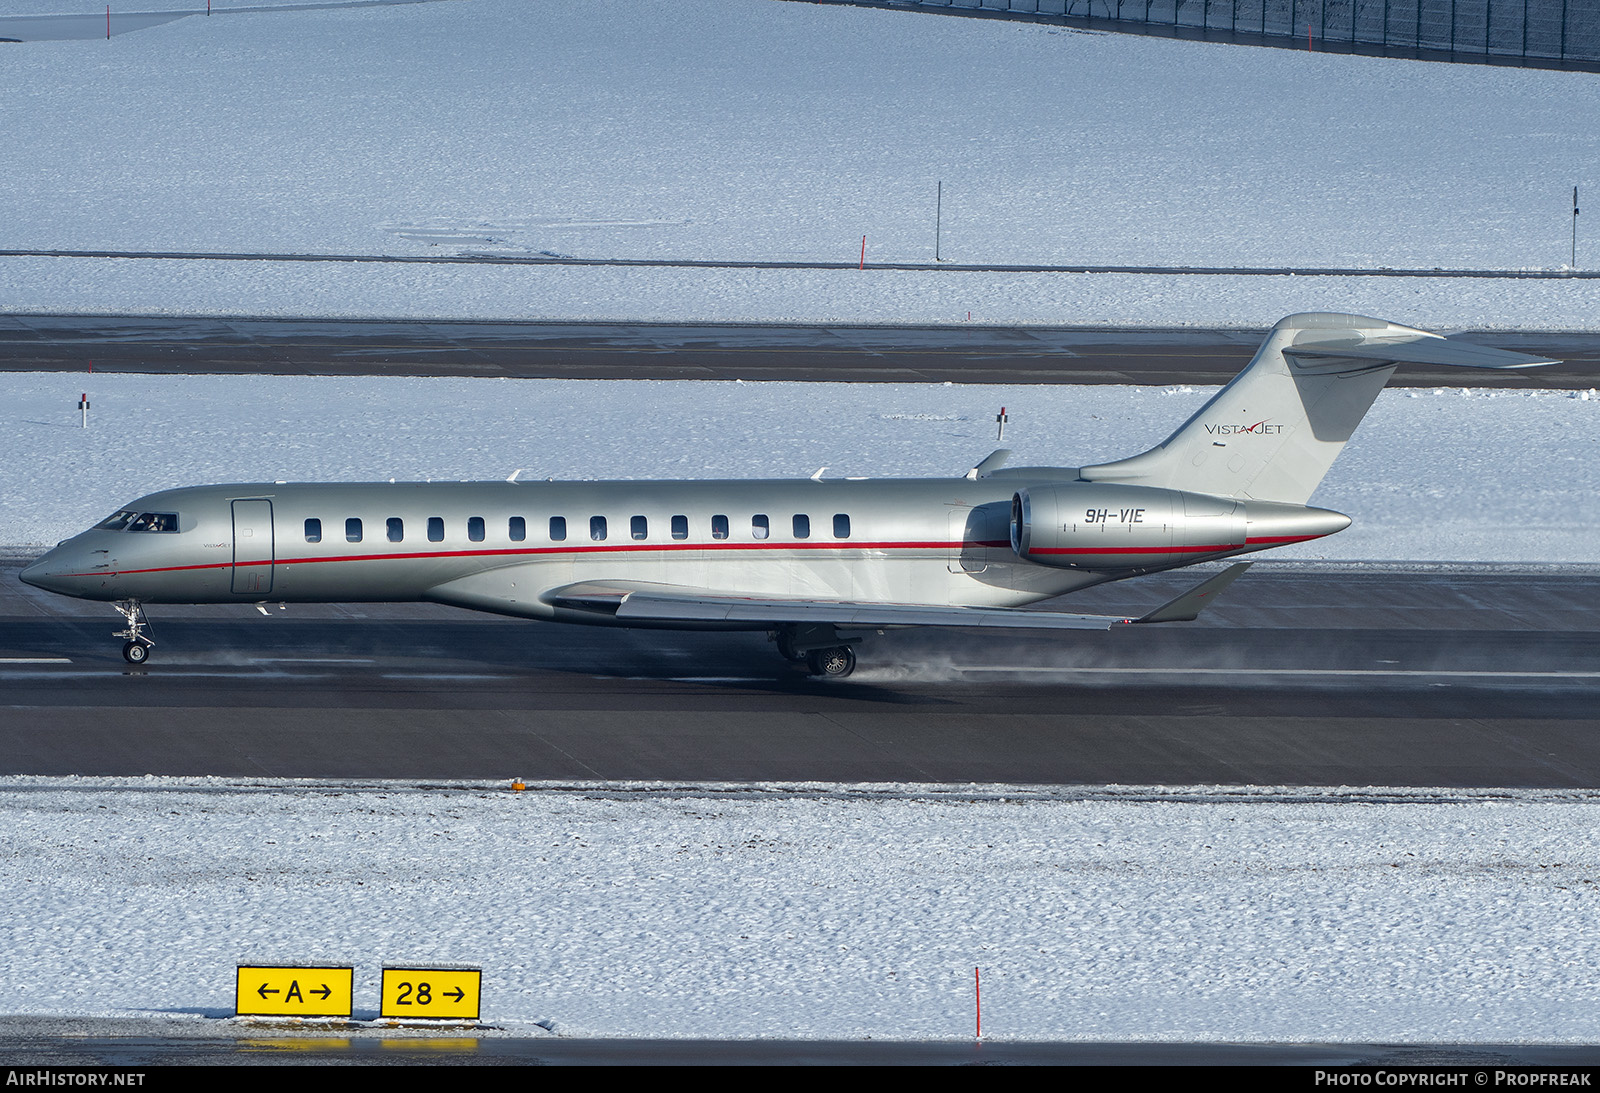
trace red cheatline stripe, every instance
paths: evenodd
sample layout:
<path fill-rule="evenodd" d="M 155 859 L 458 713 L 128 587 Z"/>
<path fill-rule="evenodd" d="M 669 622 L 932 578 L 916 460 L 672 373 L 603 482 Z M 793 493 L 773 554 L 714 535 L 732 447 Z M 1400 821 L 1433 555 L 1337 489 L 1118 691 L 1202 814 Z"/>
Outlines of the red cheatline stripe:
<path fill-rule="evenodd" d="M 624 544 L 600 546 L 563 546 L 453 551 L 438 551 L 289 558 L 235 562 L 220 562 L 91 573 L 67 574 L 62 576 L 106 576 L 228 568 L 232 567 L 396 560 L 417 560 L 474 557 L 509 557 L 569 554 L 635 553 L 710 550 L 764 551 L 769 550 L 849 550 L 853 551 L 910 549 L 951 550 L 964 544 L 944 541 L 857 542 L 824 542 L 732 543 L 717 542 L 709 543 Z M 992 546 L 1002 545 L 998 543 L 983 543 Z"/>
<path fill-rule="evenodd" d="M 1028 554 L 1075 555 L 1146 554 L 1190 553 L 1213 553 L 1239 549 L 1246 544 L 1229 544 L 1193 546 L 1121 547 L 1045 548 L 1029 548 Z"/>
<path fill-rule="evenodd" d="M 258 566 L 483 557 L 529 557 L 560 554 L 597 554 L 671 552 L 703 550 L 728 551 L 808 550 L 862 551 L 871 550 L 955 550 L 966 546 L 1009 547 L 1009 541 L 986 541 L 970 543 L 942 541 L 827 542 L 736 543 L 732 542 L 595 545 L 367 554 L 210 563 L 61 575 L 74 577 L 113 576 Z M 1243 545 L 1305 541 L 1322 536 L 1249 537 L 1245 543 L 1190 546 L 1136 547 L 1033 548 L 1029 554 L 1072 555 L 1099 555 L 1185 553 L 1214 553 L 1240 549 Z"/>

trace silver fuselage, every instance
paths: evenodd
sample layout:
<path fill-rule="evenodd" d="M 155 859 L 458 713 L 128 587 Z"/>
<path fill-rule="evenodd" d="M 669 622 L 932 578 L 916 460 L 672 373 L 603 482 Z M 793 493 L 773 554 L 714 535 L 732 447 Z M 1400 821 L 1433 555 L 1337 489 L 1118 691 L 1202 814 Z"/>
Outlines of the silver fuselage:
<path fill-rule="evenodd" d="M 1014 607 L 1103 582 L 1325 535 L 1348 525 L 1348 518 L 1326 510 L 1216 498 L 1148 487 L 1079 481 L 1075 470 L 1021 468 L 979 478 L 907 480 L 655 481 L 222 485 L 162 491 L 128 504 L 131 512 L 176 514 L 176 530 L 90 530 L 64 541 L 22 574 L 30 584 L 85 599 L 150 603 L 433 601 L 523 617 L 606 623 L 612 616 L 553 604 L 544 594 L 582 582 L 626 581 L 755 597 L 980 607 Z"/>

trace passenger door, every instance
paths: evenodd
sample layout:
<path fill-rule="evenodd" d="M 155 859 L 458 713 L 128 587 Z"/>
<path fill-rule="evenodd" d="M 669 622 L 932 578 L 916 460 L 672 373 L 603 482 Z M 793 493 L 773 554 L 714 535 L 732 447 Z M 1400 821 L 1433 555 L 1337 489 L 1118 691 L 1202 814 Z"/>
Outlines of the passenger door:
<path fill-rule="evenodd" d="M 270 500 L 237 500 L 232 502 L 234 549 L 232 572 L 232 593 L 259 597 L 269 595 L 273 587 L 274 549 L 272 506 Z"/>

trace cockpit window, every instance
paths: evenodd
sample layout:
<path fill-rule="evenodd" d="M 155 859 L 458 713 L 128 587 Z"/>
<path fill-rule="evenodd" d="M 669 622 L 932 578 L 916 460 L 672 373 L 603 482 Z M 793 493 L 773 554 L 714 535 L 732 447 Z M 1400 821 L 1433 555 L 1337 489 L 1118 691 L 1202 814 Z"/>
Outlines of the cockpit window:
<path fill-rule="evenodd" d="M 127 529 L 132 532 L 176 532 L 178 528 L 178 519 L 175 513 L 144 513 L 135 518 Z"/>
<path fill-rule="evenodd" d="M 178 528 L 178 515 L 173 513 L 137 513 L 131 510 L 122 510 L 95 526 L 97 530 L 145 532 L 176 532 Z"/>

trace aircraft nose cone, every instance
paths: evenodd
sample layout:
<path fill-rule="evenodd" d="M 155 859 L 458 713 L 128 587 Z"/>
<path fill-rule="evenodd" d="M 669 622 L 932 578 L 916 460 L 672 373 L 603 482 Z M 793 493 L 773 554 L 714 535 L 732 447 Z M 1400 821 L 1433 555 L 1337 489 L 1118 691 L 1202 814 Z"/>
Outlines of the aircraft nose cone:
<path fill-rule="evenodd" d="M 31 586 L 48 589 L 47 581 L 49 577 L 51 568 L 40 560 L 22 569 L 19 575 L 20 580 Z"/>
<path fill-rule="evenodd" d="M 65 575 L 74 571 L 71 567 L 65 566 L 57 551 L 51 551 L 21 571 L 18 578 L 28 585 L 57 593 L 72 594 L 72 582 Z"/>

